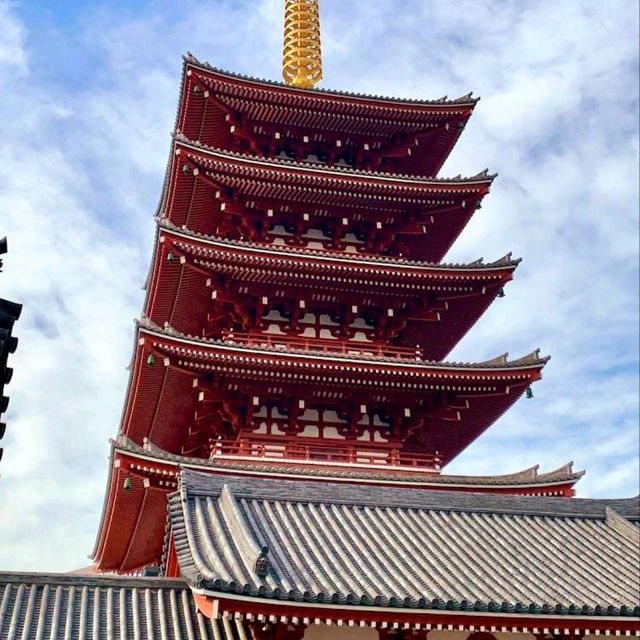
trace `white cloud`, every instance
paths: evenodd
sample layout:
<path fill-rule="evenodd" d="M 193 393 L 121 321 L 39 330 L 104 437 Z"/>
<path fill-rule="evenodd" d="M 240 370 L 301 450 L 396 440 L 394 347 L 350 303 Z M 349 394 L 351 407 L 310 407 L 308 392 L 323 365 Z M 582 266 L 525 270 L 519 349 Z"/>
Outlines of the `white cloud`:
<path fill-rule="evenodd" d="M 515 356 L 539 346 L 554 356 L 532 401 L 522 401 L 452 464 L 451 472 L 500 474 L 538 463 L 546 470 L 572 459 L 589 473 L 579 486 L 580 495 L 629 495 L 638 489 L 638 361 L 637 110 L 638 20 L 636 3 L 558 2 L 554 3 L 409 1 L 365 3 L 323 0 L 325 86 L 390 95 L 430 97 L 462 95 L 472 89 L 484 97 L 443 173 L 474 173 L 487 166 L 500 172 L 493 191 L 451 252 L 452 260 L 492 259 L 510 250 L 524 259 L 513 283 L 455 351 L 454 358 L 480 360 L 508 349 Z M 45 25 L 68 48 L 81 51 L 69 69 L 39 34 L 43 26 L 23 24 L 17 9 L 0 0 L 0 129 L 0 233 L 9 235 L 10 250 L 0 282 L 0 295 L 24 302 L 15 367 L 0 487 L 1 568 L 67 570 L 86 564 L 97 526 L 106 477 L 107 438 L 116 435 L 131 352 L 131 318 L 139 313 L 153 235 L 152 217 L 159 195 L 177 100 L 181 53 L 189 50 L 223 68 L 264 77 L 279 77 L 281 1 L 192 3 L 187 13 L 169 1 L 144 6 L 140 14 L 88 7 L 74 29 Z"/>

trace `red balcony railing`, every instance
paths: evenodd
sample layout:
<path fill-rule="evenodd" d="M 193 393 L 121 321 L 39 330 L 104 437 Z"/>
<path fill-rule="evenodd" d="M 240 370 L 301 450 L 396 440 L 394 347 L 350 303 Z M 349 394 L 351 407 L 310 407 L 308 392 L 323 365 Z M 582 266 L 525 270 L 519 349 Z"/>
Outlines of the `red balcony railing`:
<path fill-rule="evenodd" d="M 377 343 L 346 341 L 321 338 L 308 338 L 276 334 L 235 332 L 230 329 L 222 332 L 222 339 L 229 342 L 236 342 L 251 346 L 267 346 L 319 352 L 377 356 L 417 360 L 421 360 L 423 355 L 422 350 L 418 345 L 414 348 L 409 347 L 393 346 Z"/>
<path fill-rule="evenodd" d="M 275 440 L 248 438 L 241 438 L 237 440 L 211 440 L 211 458 L 229 457 L 256 458 L 268 460 L 294 462 L 311 464 L 315 463 L 344 465 L 386 467 L 403 467 L 418 471 L 440 472 L 442 460 L 438 453 L 432 454 L 407 453 L 383 443 L 365 443 L 361 445 L 353 442 L 333 445 L 317 441 L 308 444 L 298 440 Z"/>

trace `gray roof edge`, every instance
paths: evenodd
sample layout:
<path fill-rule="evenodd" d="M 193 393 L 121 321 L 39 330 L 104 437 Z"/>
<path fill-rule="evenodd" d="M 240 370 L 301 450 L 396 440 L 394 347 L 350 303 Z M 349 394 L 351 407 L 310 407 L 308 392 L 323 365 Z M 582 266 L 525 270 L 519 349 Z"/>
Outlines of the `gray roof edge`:
<path fill-rule="evenodd" d="M 187 52 L 183 57 L 185 67 L 189 65 L 233 79 L 250 82 L 261 85 L 266 89 L 284 89 L 314 98 L 337 98 L 358 99 L 372 101 L 382 101 L 393 107 L 394 103 L 400 108 L 408 106 L 421 106 L 430 107 L 435 106 L 452 107 L 469 106 L 473 108 L 481 97 L 472 97 L 472 91 L 456 99 L 449 99 L 445 96 L 439 99 L 431 100 L 391 97 L 350 92 L 333 89 L 319 88 L 302 89 L 291 86 L 279 81 L 263 79 L 224 70 L 216 67 L 205 61 L 198 60 L 191 52 Z"/>
<path fill-rule="evenodd" d="M 511 515 L 606 520 L 606 508 L 613 508 L 619 515 L 630 521 L 640 520 L 640 497 L 613 499 L 574 498 L 482 493 L 478 492 L 455 492 L 439 490 L 349 485 L 327 482 L 322 483 L 292 480 L 284 483 L 279 480 L 261 478 L 257 480 L 231 476 L 222 477 L 187 469 L 181 469 L 181 493 L 183 497 L 191 495 L 218 495 L 224 483 L 228 485 L 236 498 L 291 502 L 336 503 L 363 506 L 483 513 L 491 513 L 499 515 Z"/>
<path fill-rule="evenodd" d="M 423 268 L 427 270 L 445 270 L 478 272 L 511 267 L 515 270 L 521 262 L 521 258 L 513 259 L 510 253 L 490 262 L 485 262 L 482 258 L 469 263 L 430 262 L 390 256 L 375 255 L 328 251 L 323 250 L 264 244 L 256 242 L 239 240 L 231 240 L 201 233 L 175 225 L 167 217 L 157 216 L 155 219 L 158 230 L 175 234 L 196 241 L 215 246 L 221 246 L 231 249 L 235 248 L 251 251 L 276 254 L 283 259 L 297 258 L 320 259 L 342 262 L 363 263 L 376 263 L 376 269 L 381 265 L 393 268 Z"/>
<path fill-rule="evenodd" d="M 49 573 L 10 571 L 2 571 L 0 575 L 0 585 L 17 583 L 39 585 L 78 586 L 125 588 L 184 589 L 188 587 L 187 583 L 182 579 L 176 578 L 137 576 L 126 576 L 110 574 L 85 574 Z"/>
<path fill-rule="evenodd" d="M 244 351 L 250 353 L 273 354 L 309 358 L 328 359 L 378 365 L 393 365 L 401 367 L 422 368 L 452 369 L 468 371 L 505 371 L 509 372 L 537 367 L 543 368 L 552 356 L 541 357 L 538 349 L 518 359 L 500 363 L 495 359 L 479 362 L 454 362 L 431 360 L 417 360 L 413 358 L 369 355 L 307 350 L 289 347 L 284 349 L 274 345 L 255 345 L 229 339 L 225 340 L 184 334 L 170 326 L 160 327 L 143 313 L 137 323 L 138 330 L 164 337 L 198 345 L 203 348 L 212 347 L 236 351 Z"/>
<path fill-rule="evenodd" d="M 444 185 L 459 184 L 463 185 L 482 184 L 491 184 L 499 174 L 497 172 L 492 173 L 486 168 L 471 176 L 431 177 L 412 174 L 396 173 L 366 169 L 357 169 L 340 165 L 296 161 L 291 159 L 278 157 L 264 157 L 251 154 L 223 149 L 192 140 L 185 135 L 181 130 L 176 129 L 172 135 L 174 141 L 183 145 L 212 155 L 269 166 L 274 170 L 279 166 L 312 172 L 317 171 L 330 174 L 337 177 L 342 175 L 365 178 L 378 178 L 391 182 L 408 183 L 416 185 Z"/>

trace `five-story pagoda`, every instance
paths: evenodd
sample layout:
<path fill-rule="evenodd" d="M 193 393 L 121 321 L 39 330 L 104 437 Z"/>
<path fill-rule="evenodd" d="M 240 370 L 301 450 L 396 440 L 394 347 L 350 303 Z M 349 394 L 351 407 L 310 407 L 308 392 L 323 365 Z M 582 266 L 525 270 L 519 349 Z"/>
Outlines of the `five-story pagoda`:
<path fill-rule="evenodd" d="M 153 637 L 158 624 L 163 638 L 339 638 L 338 626 L 366 628 L 367 638 L 424 638 L 428 630 L 462 631 L 490 638 L 497 631 L 537 636 L 631 633 L 635 611 L 633 545 L 637 543 L 638 501 L 569 501 L 579 476 L 569 465 L 542 475 L 534 468 L 506 476 L 452 476 L 441 471 L 536 382 L 547 359 L 535 352 L 510 361 L 506 355 L 478 363 L 446 362 L 447 355 L 510 281 L 519 262 L 509 254 L 488 263 L 448 264 L 441 261 L 489 191 L 494 175 L 485 170 L 469 178 L 437 176 L 477 104 L 470 94 L 454 100 L 400 100 L 313 89 L 321 75 L 318 0 L 286 0 L 284 84 L 230 74 L 185 56 L 177 120 L 157 220 L 156 239 L 142 318 L 137 322 L 131 373 L 119 434 L 113 443 L 106 499 L 93 557 L 97 572 L 162 574 L 142 582 L 85 583 L 80 607 L 59 583 L 56 593 L 67 594 L 65 638 L 86 637 L 90 618 L 95 637 L 102 637 L 103 616 L 111 637 Z M 40 624 L 45 629 L 46 599 L 35 582 L 30 593 L 43 598 Z M 2 615 L 21 600 L 4 597 Z"/>
<path fill-rule="evenodd" d="M 167 494 L 175 489 L 175 474 L 165 469 L 167 457 L 177 464 L 204 464 L 210 473 L 327 479 L 335 476 L 379 483 L 571 495 L 576 476 L 568 467 L 543 477 L 529 470 L 510 478 L 449 478 L 440 470 L 488 427 L 539 378 L 546 359 L 536 353 L 511 361 L 505 355 L 483 363 L 448 363 L 443 360 L 510 281 L 519 262 L 508 255 L 488 263 L 442 264 L 442 258 L 482 202 L 495 176 L 485 170 L 470 178 L 436 178 L 477 103 L 471 96 L 423 102 L 359 96 L 259 81 L 222 72 L 189 56 L 185 58 L 179 112 L 157 220 L 156 242 L 142 319 L 138 322 L 131 377 L 95 559 L 100 570 L 130 571 L 161 561 Z M 142 447 L 166 473 L 139 470 L 134 455 Z"/>
<path fill-rule="evenodd" d="M 131 375 L 119 436 L 114 445 L 110 484 L 94 558 L 100 571 L 134 571 L 162 561 L 168 494 L 175 490 L 179 466 L 192 466 L 212 474 L 286 478 L 493 492 L 573 495 L 572 486 L 579 477 L 569 466 L 541 476 L 533 468 L 511 476 L 482 478 L 448 476 L 440 470 L 474 440 L 539 379 L 546 360 L 535 352 L 513 361 L 504 356 L 480 363 L 451 363 L 443 360 L 511 280 L 518 263 L 510 254 L 489 263 L 445 264 L 443 257 L 485 197 L 495 176 L 485 170 L 472 177 L 436 177 L 478 102 L 470 94 L 454 100 L 414 101 L 362 96 L 308 88 L 319 75 L 319 45 L 296 41 L 296 19 L 313 25 L 317 16 L 297 15 L 294 11 L 318 9 L 316 2 L 289 3 L 285 47 L 285 85 L 228 74 L 186 55 L 176 126 L 157 221 L 156 241 L 142 318 L 137 324 Z M 291 60 L 301 60 L 300 70 L 291 71 Z"/>

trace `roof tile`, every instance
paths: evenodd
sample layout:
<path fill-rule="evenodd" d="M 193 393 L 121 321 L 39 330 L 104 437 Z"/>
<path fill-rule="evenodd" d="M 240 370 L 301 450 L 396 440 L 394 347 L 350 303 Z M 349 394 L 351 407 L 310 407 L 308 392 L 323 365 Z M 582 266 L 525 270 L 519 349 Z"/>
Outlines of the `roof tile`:
<path fill-rule="evenodd" d="M 529 613 L 538 611 L 628 614 L 640 605 L 637 588 L 640 577 L 636 545 L 607 522 L 606 509 L 613 509 L 626 521 L 640 518 L 639 500 L 593 500 L 490 495 L 349 486 L 232 478 L 225 479 L 183 470 L 179 491 L 170 498 L 170 525 L 175 536 L 179 563 L 185 578 L 200 589 L 288 600 L 424 608 L 473 609 Z M 253 572 L 225 519 L 231 499 L 255 545 L 268 548 L 271 568 L 265 579 Z"/>

